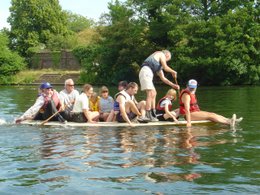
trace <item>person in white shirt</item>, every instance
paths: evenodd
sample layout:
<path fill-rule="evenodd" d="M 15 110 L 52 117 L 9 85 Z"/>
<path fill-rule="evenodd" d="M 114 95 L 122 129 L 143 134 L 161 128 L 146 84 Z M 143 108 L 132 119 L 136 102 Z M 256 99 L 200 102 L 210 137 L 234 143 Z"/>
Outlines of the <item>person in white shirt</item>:
<path fill-rule="evenodd" d="M 66 107 L 66 109 L 64 110 L 71 111 L 72 111 L 73 107 L 74 104 L 76 99 L 79 95 L 79 93 L 74 87 L 74 81 L 72 79 L 68 79 L 65 81 L 64 88 L 60 93 L 61 100 Z"/>
<path fill-rule="evenodd" d="M 14 122 L 18 123 L 22 122 L 21 121 L 29 119 L 34 120 L 45 120 L 51 116 L 59 110 L 60 112 L 63 108 L 63 106 L 60 100 L 59 94 L 57 91 L 53 90 L 53 88 L 50 83 L 46 82 L 41 84 L 40 88 L 41 92 L 36 100 L 36 101 L 33 106 L 32 106 L 20 117 Z M 65 119 L 59 114 L 61 113 L 57 113 L 51 120 L 57 120 L 61 122 L 65 122 Z"/>
<path fill-rule="evenodd" d="M 85 84 L 83 87 L 83 92 L 77 97 L 73 107 L 73 109 L 71 113 L 71 118 L 70 120 L 74 122 L 87 122 L 92 123 L 98 121 L 99 116 L 99 112 L 95 111 L 90 111 L 89 106 L 89 98 L 93 92 L 93 87 L 89 84 Z"/>

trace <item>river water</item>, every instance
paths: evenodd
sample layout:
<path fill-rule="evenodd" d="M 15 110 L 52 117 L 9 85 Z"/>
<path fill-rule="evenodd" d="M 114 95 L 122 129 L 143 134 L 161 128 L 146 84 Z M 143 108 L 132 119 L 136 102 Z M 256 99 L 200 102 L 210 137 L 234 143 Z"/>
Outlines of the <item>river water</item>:
<path fill-rule="evenodd" d="M 199 87 L 197 93 L 201 109 L 218 113 L 228 117 L 235 113 L 239 116 L 243 116 L 244 120 L 234 129 L 218 124 L 211 124 L 195 125 L 190 129 L 183 127 L 127 127 L 123 128 L 109 127 L 73 128 L 55 127 L 41 127 L 21 125 L 15 125 L 12 121 L 34 103 L 37 93 L 37 87 L 33 86 L 21 87 L 0 86 L 0 170 L 0 194 L 125 194 L 242 194 L 258 194 L 260 190 L 260 160 L 259 155 L 260 143 L 259 139 L 260 131 L 260 102 L 258 96 L 260 91 L 260 87 Z M 163 95 L 167 88 L 158 86 L 159 96 Z M 142 99 L 145 95 L 141 93 L 137 99 Z"/>

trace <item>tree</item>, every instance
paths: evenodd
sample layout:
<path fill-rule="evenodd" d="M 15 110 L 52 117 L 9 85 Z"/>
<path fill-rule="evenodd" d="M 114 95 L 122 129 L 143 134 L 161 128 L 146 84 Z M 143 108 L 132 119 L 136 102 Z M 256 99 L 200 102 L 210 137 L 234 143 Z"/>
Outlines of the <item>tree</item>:
<path fill-rule="evenodd" d="M 0 73 L 0 77 L 1 81 L 5 78 L 9 76 L 11 76 L 15 74 L 21 70 L 25 68 L 25 66 L 24 59 L 17 54 L 16 52 L 12 52 L 8 47 L 8 39 L 6 35 L 2 32 L 0 32 Z"/>
<path fill-rule="evenodd" d="M 66 13 L 67 18 L 68 22 L 68 26 L 69 30 L 73 31 L 73 32 L 77 33 L 86 29 L 92 28 L 94 24 L 95 24 L 93 20 L 78 14 L 75 14 L 69 11 L 64 12 Z"/>
<path fill-rule="evenodd" d="M 68 33 L 66 15 L 62 10 L 58 0 L 12 0 L 10 10 L 10 16 L 7 21 L 10 23 L 11 27 L 10 35 L 9 35 L 11 42 L 11 47 L 19 52 L 23 56 L 28 57 L 29 53 L 29 48 L 44 44 L 44 46 L 52 35 L 59 35 L 63 36 Z"/>

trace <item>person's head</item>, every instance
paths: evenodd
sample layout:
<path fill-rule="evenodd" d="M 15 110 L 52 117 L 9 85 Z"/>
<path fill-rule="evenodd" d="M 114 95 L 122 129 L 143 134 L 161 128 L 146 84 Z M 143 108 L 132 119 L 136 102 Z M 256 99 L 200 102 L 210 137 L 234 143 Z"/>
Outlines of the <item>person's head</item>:
<path fill-rule="evenodd" d="M 171 52 L 168 50 L 162 50 L 162 51 L 164 54 L 166 58 L 166 62 L 167 61 L 171 60 Z"/>
<path fill-rule="evenodd" d="M 109 94 L 109 91 L 107 87 L 106 86 L 102 86 L 100 90 L 100 94 L 103 98 L 107 98 Z"/>
<path fill-rule="evenodd" d="M 126 89 L 126 88 L 128 84 L 128 82 L 124 80 L 125 81 L 120 81 L 118 84 L 118 90 L 121 91 L 125 89 Z"/>
<path fill-rule="evenodd" d="M 169 89 L 167 93 L 166 92 L 166 96 L 172 100 L 176 100 L 177 95 L 176 90 L 172 89 Z"/>
<path fill-rule="evenodd" d="M 93 94 L 93 89 L 92 85 L 88 84 L 85 84 L 83 87 L 82 91 L 89 97 Z"/>
<path fill-rule="evenodd" d="M 90 97 L 90 101 L 95 102 L 98 100 L 98 94 L 95 92 L 93 92 Z"/>
<path fill-rule="evenodd" d="M 127 85 L 126 90 L 129 95 L 133 95 L 137 94 L 138 88 L 138 84 L 134 82 L 131 82 Z"/>
<path fill-rule="evenodd" d="M 198 84 L 197 85 L 197 81 L 193 79 L 192 79 L 188 81 L 187 86 L 188 88 L 191 92 L 195 92 Z"/>
<path fill-rule="evenodd" d="M 46 95 L 50 95 L 52 91 L 53 88 L 51 84 L 47 82 L 45 82 L 40 85 L 40 89 L 42 92 L 43 93 Z"/>
<path fill-rule="evenodd" d="M 65 83 L 65 87 L 66 91 L 70 93 L 71 92 L 74 90 L 74 81 L 72 79 L 69 79 L 65 80 L 65 81 L 64 85 Z"/>

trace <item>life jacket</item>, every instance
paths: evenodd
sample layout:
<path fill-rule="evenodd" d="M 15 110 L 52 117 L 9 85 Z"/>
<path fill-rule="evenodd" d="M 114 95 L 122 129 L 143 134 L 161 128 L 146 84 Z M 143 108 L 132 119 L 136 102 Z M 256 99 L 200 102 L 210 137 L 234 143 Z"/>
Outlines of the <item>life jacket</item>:
<path fill-rule="evenodd" d="M 156 110 L 159 111 L 165 111 L 165 107 L 162 107 L 161 104 L 164 100 L 168 99 L 169 100 L 166 96 L 162 98 L 161 98 L 158 103 L 156 107 Z M 168 104 L 168 108 L 170 112 L 172 109 L 172 104 Z"/>
<path fill-rule="evenodd" d="M 41 110 L 45 110 L 49 101 L 52 100 L 53 100 L 54 103 L 56 108 L 57 108 L 57 110 L 59 109 L 61 105 L 60 100 L 56 91 L 53 91 L 53 95 L 50 97 L 43 94 L 42 95 L 44 98 L 44 103 L 41 109 Z"/>
<path fill-rule="evenodd" d="M 155 54 L 159 52 L 162 52 L 160 51 L 156 51 L 147 58 L 145 60 L 141 66 L 141 67 L 146 66 L 150 67 L 150 68 L 153 72 L 154 73 L 159 72 L 162 68 L 162 66 L 159 60 L 159 63 L 154 57 Z"/>
<path fill-rule="evenodd" d="M 119 106 L 119 102 L 116 101 L 116 98 L 120 95 L 121 95 L 126 99 L 126 103 L 127 102 L 133 99 L 133 97 L 132 97 L 124 90 L 120 91 L 120 92 L 116 94 L 114 99 L 115 99 L 113 108 L 115 112 L 116 111 L 120 111 Z"/>
<path fill-rule="evenodd" d="M 190 97 L 191 98 L 190 103 L 190 112 L 200 111 L 199 107 L 197 103 L 197 100 L 196 95 L 191 93 L 188 89 L 185 89 L 181 91 L 180 98 L 180 114 L 184 114 L 183 115 L 185 114 L 185 110 L 184 103 L 182 101 L 182 97 L 184 93 L 187 93 Z"/>

